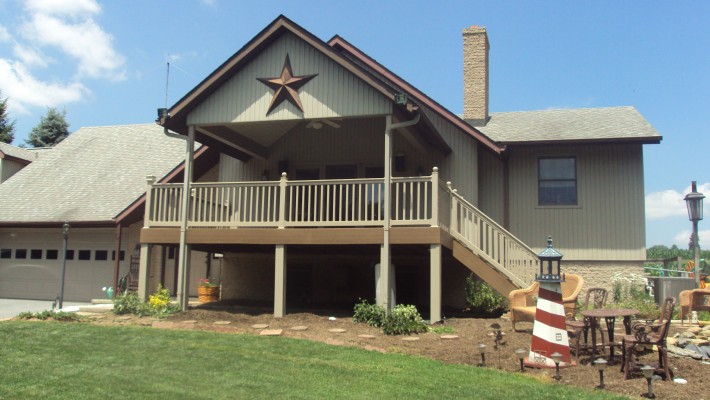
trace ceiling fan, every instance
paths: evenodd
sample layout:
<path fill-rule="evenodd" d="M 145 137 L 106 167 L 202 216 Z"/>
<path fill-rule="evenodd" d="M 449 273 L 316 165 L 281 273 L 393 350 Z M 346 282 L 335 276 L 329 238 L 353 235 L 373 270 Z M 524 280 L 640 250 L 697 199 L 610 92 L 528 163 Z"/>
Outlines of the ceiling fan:
<path fill-rule="evenodd" d="M 307 128 L 317 129 L 315 130 L 321 129 L 324 125 L 328 125 L 332 128 L 338 129 L 342 126 L 332 120 L 324 119 L 318 119 L 316 120 L 312 120 L 306 125 L 306 129 Z"/>

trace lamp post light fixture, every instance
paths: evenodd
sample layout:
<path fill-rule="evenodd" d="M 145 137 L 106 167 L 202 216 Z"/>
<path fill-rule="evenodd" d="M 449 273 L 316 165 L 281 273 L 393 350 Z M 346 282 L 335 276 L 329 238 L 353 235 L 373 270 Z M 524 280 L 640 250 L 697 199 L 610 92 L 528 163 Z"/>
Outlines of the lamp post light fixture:
<path fill-rule="evenodd" d="M 481 365 L 482 367 L 486 367 L 485 355 L 487 348 L 488 347 L 484 344 L 480 344 L 478 347 L 481 357 Z"/>
<path fill-rule="evenodd" d="M 64 289 L 66 266 L 66 258 L 68 238 L 70 229 L 70 224 L 66 220 L 62 226 L 63 243 L 62 260 L 60 282 L 60 287 L 56 305 L 57 305 L 57 309 L 61 310 L 63 307 Z"/>
<path fill-rule="evenodd" d="M 693 233 L 694 255 L 695 273 L 696 287 L 700 287 L 700 274 L 698 226 L 698 221 L 703 219 L 703 199 L 706 197 L 701 193 L 697 192 L 697 185 L 696 181 L 692 181 L 692 190 L 685 198 L 689 219 L 693 224 Z"/>
<path fill-rule="evenodd" d="M 599 375 L 600 383 L 596 388 L 597 389 L 603 389 L 605 388 L 604 381 L 604 371 L 607 365 L 607 361 L 606 360 L 602 358 L 598 358 L 598 359 L 594 361 L 594 364 L 598 371 L 599 371 Z"/>
<path fill-rule="evenodd" d="M 644 393 L 640 395 L 643 397 L 653 399 L 656 397 L 652 390 L 652 380 L 654 372 L 654 367 L 653 367 L 649 365 L 646 365 L 640 368 L 643 374 L 647 381 L 648 389 L 647 393 Z"/>
<path fill-rule="evenodd" d="M 524 360 L 526 353 L 527 355 L 527 350 L 521 348 L 516 350 L 515 349 L 515 354 L 519 361 L 520 365 L 520 373 L 524 372 Z"/>
<path fill-rule="evenodd" d="M 558 352 L 554 352 L 556 353 L 551 354 L 551 358 L 552 358 L 555 364 L 555 375 L 553 378 L 558 381 L 561 379 L 560 372 L 560 364 L 562 356 L 563 355 Z"/>

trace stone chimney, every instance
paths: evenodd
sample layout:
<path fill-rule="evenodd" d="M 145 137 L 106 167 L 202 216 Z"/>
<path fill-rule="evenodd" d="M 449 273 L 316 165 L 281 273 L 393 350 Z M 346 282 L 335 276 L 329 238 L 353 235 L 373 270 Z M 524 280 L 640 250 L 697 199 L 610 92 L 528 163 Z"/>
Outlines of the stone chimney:
<path fill-rule="evenodd" d="M 463 55 L 464 99 L 464 119 L 476 126 L 485 126 L 489 118 L 488 111 L 489 64 L 488 60 L 489 46 L 486 29 L 482 27 L 473 26 L 463 30 Z"/>

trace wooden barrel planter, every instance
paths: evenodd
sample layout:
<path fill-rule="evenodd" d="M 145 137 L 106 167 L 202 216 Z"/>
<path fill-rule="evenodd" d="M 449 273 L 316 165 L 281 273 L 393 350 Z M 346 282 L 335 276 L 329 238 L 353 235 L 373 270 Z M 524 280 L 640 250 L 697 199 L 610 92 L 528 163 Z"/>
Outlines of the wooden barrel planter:
<path fill-rule="evenodd" d="M 198 286 L 198 301 L 202 303 L 218 301 L 219 300 L 220 288 L 219 286 Z"/>

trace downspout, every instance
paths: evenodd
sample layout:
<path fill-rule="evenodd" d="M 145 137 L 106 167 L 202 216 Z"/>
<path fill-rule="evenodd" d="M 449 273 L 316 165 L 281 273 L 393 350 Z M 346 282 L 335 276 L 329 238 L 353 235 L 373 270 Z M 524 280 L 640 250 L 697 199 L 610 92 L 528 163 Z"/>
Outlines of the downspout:
<path fill-rule="evenodd" d="M 391 208 L 392 154 L 392 132 L 398 129 L 410 126 L 419 122 L 420 118 L 420 114 L 418 113 L 412 120 L 391 124 L 391 115 L 386 116 L 385 143 L 384 200 L 385 207 L 384 212 L 384 220 L 383 251 L 380 262 L 380 277 L 381 283 L 380 288 L 380 292 L 385 310 L 389 313 L 391 305 L 390 296 L 391 292 L 390 287 L 390 275 L 392 271 L 391 263 L 390 246 Z"/>

